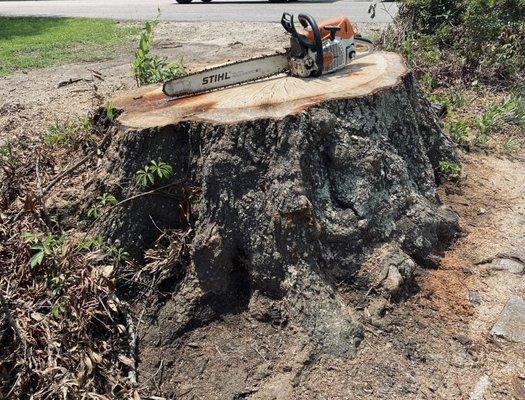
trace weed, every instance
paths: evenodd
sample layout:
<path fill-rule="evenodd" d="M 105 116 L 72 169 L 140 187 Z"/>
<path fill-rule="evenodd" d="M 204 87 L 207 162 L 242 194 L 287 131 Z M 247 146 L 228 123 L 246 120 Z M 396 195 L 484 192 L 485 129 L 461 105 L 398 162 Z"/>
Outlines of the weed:
<path fill-rule="evenodd" d="M 477 131 L 476 134 L 476 139 L 482 142 L 486 142 L 491 134 L 502 131 L 506 125 L 513 125 L 523 129 L 525 126 L 525 99 L 522 97 L 514 95 L 510 95 L 501 101 L 490 105 L 481 116 L 474 118 L 474 125 Z"/>
<path fill-rule="evenodd" d="M 513 152 L 519 147 L 521 143 L 520 139 L 513 135 L 508 135 L 503 141 L 500 145 L 499 148 L 500 153 L 504 154 L 508 154 Z"/>
<path fill-rule="evenodd" d="M 119 247 L 112 245 L 108 245 L 110 246 L 106 246 L 106 250 L 110 258 L 111 258 L 114 266 L 118 265 L 119 263 L 127 261 L 129 258 L 129 253 L 127 252 L 123 249 Z"/>
<path fill-rule="evenodd" d="M 108 193 L 104 193 L 104 194 L 97 197 L 96 200 L 87 211 L 87 216 L 96 220 L 100 215 L 101 210 L 108 206 L 117 204 L 117 199 L 112 194 Z"/>
<path fill-rule="evenodd" d="M 453 162 L 442 160 L 443 161 L 439 161 L 438 169 L 445 178 L 451 180 L 458 180 L 461 174 L 461 169 L 460 165 L 454 162 Z"/>
<path fill-rule="evenodd" d="M 90 218 L 96 219 L 99 217 L 100 213 L 99 207 L 97 203 L 94 203 L 87 211 L 87 216 Z"/>
<path fill-rule="evenodd" d="M 52 125 L 50 126 L 48 130 L 44 136 L 44 143 L 50 146 L 61 145 L 71 141 L 76 135 L 78 131 L 76 125 L 70 120 L 65 121 L 67 122 L 61 123 L 57 121 Z"/>
<path fill-rule="evenodd" d="M 506 115 L 505 114 L 506 122 L 510 124 L 518 127 L 525 130 L 525 89 L 519 88 L 511 91 L 510 95 L 508 97 L 504 102 Z"/>
<path fill-rule="evenodd" d="M 461 145 L 465 145 L 469 144 L 469 129 L 468 125 L 465 120 L 459 120 L 447 123 L 446 128 L 455 142 Z"/>
<path fill-rule="evenodd" d="M 462 109 L 467 106 L 471 103 L 471 99 L 467 98 L 467 97 L 464 92 L 465 91 L 460 88 L 455 88 L 457 89 L 452 90 L 449 97 L 452 108 L 456 110 Z"/>
<path fill-rule="evenodd" d="M 139 186 L 145 187 L 149 185 L 153 185 L 158 179 L 167 179 L 173 175 L 173 171 L 172 167 L 168 164 L 160 160 L 156 161 L 152 160 L 152 161 L 137 172 L 135 176 L 136 182 Z"/>
<path fill-rule="evenodd" d="M 36 267 L 34 266 L 39 265 L 44 261 L 45 257 L 57 253 L 64 241 L 65 237 L 63 236 L 49 235 L 42 237 L 39 233 L 29 232 L 23 232 L 21 235 L 21 239 L 26 243 L 31 244 L 31 248 L 34 252 L 30 260 L 31 267 Z"/>
<path fill-rule="evenodd" d="M 79 137 L 79 133 L 90 133 L 93 129 L 92 120 L 87 116 L 74 119 L 68 119 L 62 123 L 57 121 L 50 126 L 43 138 L 45 144 L 52 147 L 57 146 L 65 146 L 72 145 Z"/>
<path fill-rule="evenodd" d="M 138 85 L 141 85 L 160 82 L 179 76 L 185 75 L 186 71 L 183 64 L 183 60 L 182 55 L 176 62 L 168 63 L 166 59 L 158 56 L 154 56 L 150 54 L 154 38 L 154 29 L 158 22 L 158 19 L 152 22 L 146 22 L 141 34 L 139 44 L 135 54 L 132 66 L 134 75 Z"/>
<path fill-rule="evenodd" d="M 106 104 L 106 116 L 108 120 L 112 122 L 114 119 L 116 115 L 116 110 L 112 101 L 108 101 Z"/>
<path fill-rule="evenodd" d="M 57 303 L 52 306 L 50 310 L 50 314 L 54 319 L 58 318 L 62 315 L 66 313 L 66 309 L 65 306 L 59 303 Z"/>
<path fill-rule="evenodd" d="M 103 242 L 103 238 L 100 234 L 94 237 L 88 237 L 79 242 L 77 246 L 78 250 L 83 251 L 88 251 L 100 248 Z"/>
<path fill-rule="evenodd" d="M 18 158 L 15 154 L 13 150 L 13 148 L 10 142 L 8 142 L 4 145 L 0 146 L 0 165 L 6 165 L 15 166 L 18 162 Z"/>
<path fill-rule="evenodd" d="M 420 78 L 424 83 L 423 87 L 425 87 L 429 101 L 445 106 L 448 112 L 452 112 L 464 109 L 464 108 L 470 104 L 471 100 L 466 96 L 465 91 L 458 87 L 455 88 L 446 92 L 441 91 L 437 93 L 432 91 L 433 88 L 438 86 L 438 84 L 434 78 L 426 78 L 433 76 L 429 73 L 424 73 Z"/>
<path fill-rule="evenodd" d="M 31 244 L 37 243 L 39 239 L 40 234 L 33 232 L 29 232 L 25 231 L 27 232 L 23 232 L 20 234 L 20 238 L 24 241 L 23 242 Z"/>
<path fill-rule="evenodd" d="M 448 96 L 442 94 L 434 93 L 428 93 L 427 96 L 430 102 L 439 104 L 446 107 L 448 111 L 451 107 L 451 102 Z M 425 74 L 420 78 L 424 83 L 426 78 L 427 74 Z M 427 89 L 431 90 L 432 85 Z"/>
<path fill-rule="evenodd" d="M 63 290 L 65 279 L 63 275 L 56 276 L 48 275 L 46 282 L 48 287 L 54 297 L 60 295 Z"/>

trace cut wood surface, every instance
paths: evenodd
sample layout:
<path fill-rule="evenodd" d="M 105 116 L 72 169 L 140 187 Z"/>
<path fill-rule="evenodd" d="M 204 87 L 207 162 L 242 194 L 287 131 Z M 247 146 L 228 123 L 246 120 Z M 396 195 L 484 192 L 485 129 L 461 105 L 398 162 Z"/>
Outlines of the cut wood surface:
<path fill-rule="evenodd" d="M 146 86 L 119 96 L 113 100 L 115 106 L 123 111 L 119 118 L 119 123 L 125 127 L 140 129 L 165 126 L 187 120 L 224 124 L 263 118 L 280 119 L 287 115 L 297 113 L 310 106 L 330 100 L 362 97 L 396 85 L 407 72 L 407 68 L 400 55 L 387 52 L 376 52 L 357 60 L 341 71 L 318 78 L 309 78 L 305 79 L 282 75 L 272 78 L 193 96 L 175 99 L 169 98 L 162 93 L 160 85 Z"/>

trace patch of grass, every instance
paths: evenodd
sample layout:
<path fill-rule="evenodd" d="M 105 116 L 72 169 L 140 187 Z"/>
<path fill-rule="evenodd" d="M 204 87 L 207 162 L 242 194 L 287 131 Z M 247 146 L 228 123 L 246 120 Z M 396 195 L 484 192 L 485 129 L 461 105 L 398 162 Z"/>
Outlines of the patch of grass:
<path fill-rule="evenodd" d="M 0 17 L 0 76 L 5 76 L 17 70 L 52 66 L 75 61 L 92 61 L 111 58 L 115 56 L 115 50 L 139 31 L 137 28 L 121 24 L 116 21 L 104 19 L 74 18 L 18 17 Z"/>
<path fill-rule="evenodd" d="M 481 143 L 486 143 L 490 134 L 498 133 L 510 126 L 514 126 L 521 129 L 525 129 L 525 98 L 512 94 L 501 101 L 489 105 L 485 111 L 479 116 L 475 118 L 473 122 L 476 129 L 476 139 Z"/>
<path fill-rule="evenodd" d="M 458 119 L 460 120 L 453 121 L 446 124 L 446 128 L 450 135 L 453 140 L 460 145 L 468 145 L 470 140 L 469 139 L 469 127 L 466 121 L 462 119 Z"/>
<path fill-rule="evenodd" d="M 57 121 L 49 127 L 43 138 L 45 144 L 52 147 L 55 146 L 67 146 L 73 144 L 77 139 L 81 133 L 89 134 L 93 128 L 91 120 L 87 117 L 82 117 L 84 118 L 69 119 L 64 122 L 59 122 Z"/>
<path fill-rule="evenodd" d="M 498 149 L 501 154 L 510 154 L 516 151 L 523 145 L 522 140 L 513 135 L 511 135 L 504 138 L 504 139 L 500 144 Z"/>

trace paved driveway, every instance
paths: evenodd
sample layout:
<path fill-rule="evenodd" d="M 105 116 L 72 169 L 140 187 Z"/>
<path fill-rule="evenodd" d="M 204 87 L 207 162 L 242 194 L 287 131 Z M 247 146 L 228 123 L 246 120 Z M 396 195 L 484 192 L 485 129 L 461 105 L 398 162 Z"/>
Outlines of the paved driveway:
<path fill-rule="evenodd" d="M 161 9 L 161 19 L 176 21 L 233 21 L 237 22 L 248 21 L 278 22 L 283 11 L 295 13 L 306 12 L 319 19 L 342 15 L 347 15 L 353 22 L 388 22 L 398 9 L 395 3 L 386 3 L 378 4 L 376 18 L 372 20 L 367 12 L 371 2 L 350 0 L 305 0 L 287 4 L 255 0 L 251 1 L 227 0 L 218 0 L 206 4 L 198 0 L 186 5 L 178 4 L 171 0 L 72 0 L 50 1 L 0 1 L 0 15 L 28 15 L 49 16 L 100 17 L 122 19 L 154 19 L 157 13 L 157 8 Z"/>

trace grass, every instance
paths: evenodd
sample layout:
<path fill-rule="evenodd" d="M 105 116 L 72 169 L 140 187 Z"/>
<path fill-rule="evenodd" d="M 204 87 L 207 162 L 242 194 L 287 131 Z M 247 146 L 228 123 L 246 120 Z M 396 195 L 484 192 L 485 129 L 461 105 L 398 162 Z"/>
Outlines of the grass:
<path fill-rule="evenodd" d="M 112 58 L 119 46 L 129 41 L 138 32 L 138 28 L 105 19 L 73 18 L 21 17 L 0 17 L 0 77 L 5 76 L 15 71 L 33 68 L 48 67 L 75 61 L 93 61 Z"/>
<path fill-rule="evenodd" d="M 59 122 L 57 121 L 49 127 L 43 138 L 44 143 L 49 146 L 61 146 L 72 145 L 78 139 L 86 139 L 86 136 L 92 131 L 93 127 L 90 119 L 87 117 L 68 118 L 65 122 Z M 80 135 L 84 132 L 84 136 Z"/>
<path fill-rule="evenodd" d="M 466 148 L 472 147 L 487 150 L 498 150 L 503 153 L 512 153 L 522 146 L 525 135 L 525 91 L 523 87 L 516 87 L 510 91 L 496 92 L 487 88 L 481 88 L 462 91 L 460 87 L 453 87 L 447 92 L 430 92 L 429 97 L 432 101 L 447 106 L 448 114 L 444 122 L 446 130 L 456 143 Z"/>

